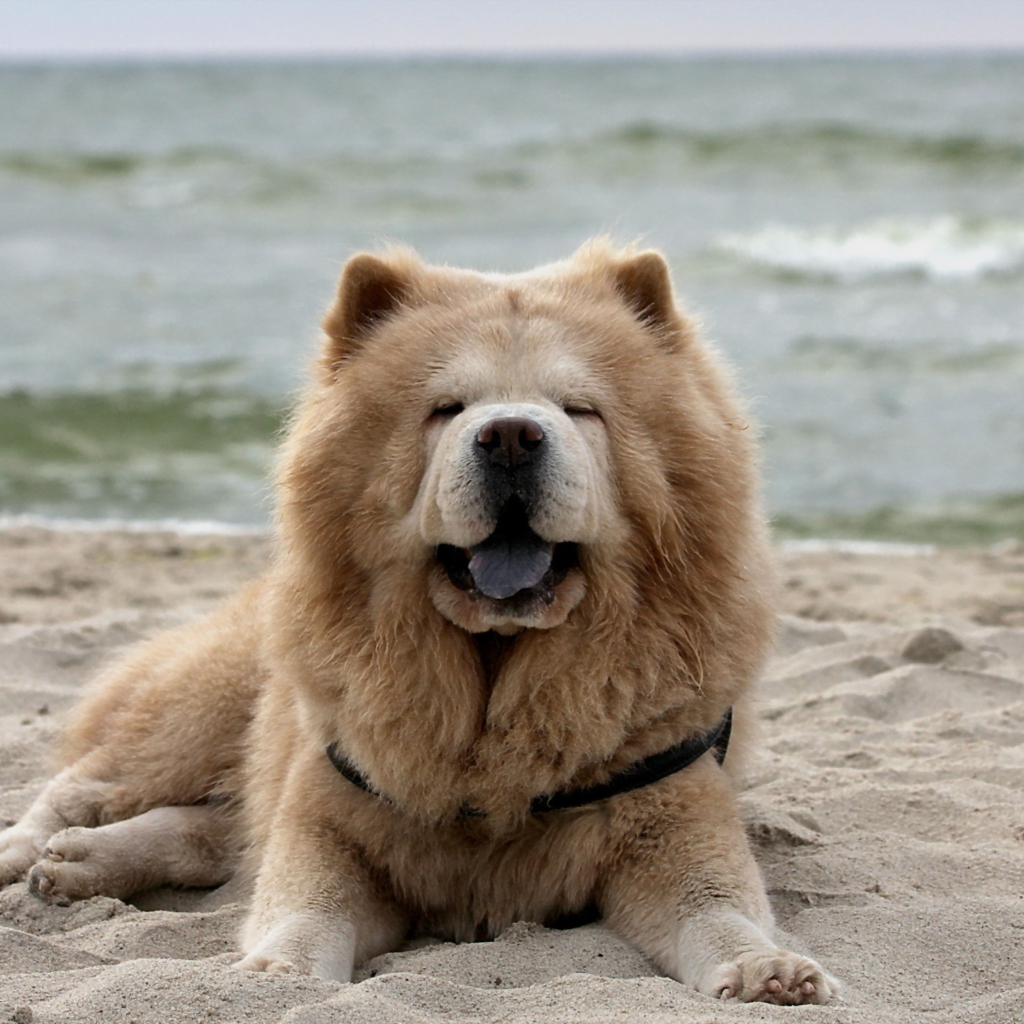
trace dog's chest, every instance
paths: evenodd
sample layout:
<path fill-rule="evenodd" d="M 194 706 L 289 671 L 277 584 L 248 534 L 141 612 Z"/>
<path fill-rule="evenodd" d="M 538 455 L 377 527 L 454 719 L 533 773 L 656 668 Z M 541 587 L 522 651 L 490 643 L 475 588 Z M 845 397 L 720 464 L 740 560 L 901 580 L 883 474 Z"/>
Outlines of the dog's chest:
<path fill-rule="evenodd" d="M 410 911 L 419 932 L 457 941 L 473 941 L 493 937 L 517 921 L 552 922 L 567 915 L 577 915 L 593 903 L 610 848 L 607 820 L 599 810 L 566 813 L 552 822 L 529 821 L 513 836 L 499 840 L 484 838 L 480 826 L 472 823 L 433 830 L 423 827 L 413 830 L 399 829 L 377 849 L 378 865 L 401 903 Z"/>

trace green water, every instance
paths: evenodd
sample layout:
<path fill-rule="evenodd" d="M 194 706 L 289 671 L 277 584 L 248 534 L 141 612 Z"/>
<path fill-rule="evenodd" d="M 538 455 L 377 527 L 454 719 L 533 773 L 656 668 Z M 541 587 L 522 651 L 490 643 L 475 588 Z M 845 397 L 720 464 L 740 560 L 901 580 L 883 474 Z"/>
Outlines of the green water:
<path fill-rule="evenodd" d="M 149 389 L 128 388 L 110 393 L 54 392 L 40 395 L 17 389 L 0 396 L 0 507 L 31 511 L 42 508 L 56 518 L 119 518 L 129 509 L 131 518 L 195 518 L 199 509 L 207 519 L 257 523 L 267 515 L 264 483 L 270 467 L 270 452 L 284 422 L 282 403 L 271 398 L 207 387 L 189 391 L 155 392 Z"/>

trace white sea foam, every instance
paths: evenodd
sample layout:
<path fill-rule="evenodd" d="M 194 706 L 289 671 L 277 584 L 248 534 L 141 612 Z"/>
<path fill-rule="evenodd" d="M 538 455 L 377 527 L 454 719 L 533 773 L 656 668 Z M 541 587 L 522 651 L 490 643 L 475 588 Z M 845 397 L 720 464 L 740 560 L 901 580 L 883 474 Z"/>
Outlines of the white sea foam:
<path fill-rule="evenodd" d="M 816 554 L 836 553 L 869 556 L 917 557 L 936 555 L 937 549 L 936 545 L 849 539 L 825 539 L 807 538 L 782 540 L 779 544 L 781 551 L 789 553 Z"/>
<path fill-rule="evenodd" d="M 152 520 L 120 519 L 116 518 L 96 519 L 56 518 L 30 514 L 0 514 L 0 531 L 29 527 L 65 532 L 171 533 L 183 536 L 213 535 L 230 536 L 260 535 L 267 532 L 267 527 L 208 520 L 187 520 L 172 518 Z"/>
<path fill-rule="evenodd" d="M 729 234 L 717 240 L 717 248 L 746 262 L 780 271 L 819 278 L 823 277 L 851 281 L 898 275 L 917 274 L 936 279 L 976 279 L 989 274 L 1008 273 L 1024 269 L 1024 224 L 1015 222 L 969 222 L 959 218 L 947 216 L 923 220 L 881 219 L 850 228 L 800 228 L 772 224 L 750 234 Z"/>

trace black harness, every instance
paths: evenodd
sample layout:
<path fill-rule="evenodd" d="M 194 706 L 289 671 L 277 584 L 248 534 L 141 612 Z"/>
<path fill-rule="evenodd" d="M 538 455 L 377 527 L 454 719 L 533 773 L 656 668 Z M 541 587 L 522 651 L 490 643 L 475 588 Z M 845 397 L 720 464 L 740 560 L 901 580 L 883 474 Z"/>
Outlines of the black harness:
<path fill-rule="evenodd" d="M 583 806 L 650 785 L 686 768 L 711 749 L 716 761 L 722 765 L 727 754 L 732 724 L 732 708 L 729 708 L 721 720 L 707 732 L 683 741 L 666 750 L 649 756 L 615 775 L 605 783 L 538 797 L 531 802 L 531 815 Z M 371 795 L 387 799 L 372 787 L 363 773 L 341 752 L 336 743 L 326 747 L 326 754 L 335 768 L 345 779 Z M 480 817 L 481 812 L 466 809 L 463 816 Z"/>

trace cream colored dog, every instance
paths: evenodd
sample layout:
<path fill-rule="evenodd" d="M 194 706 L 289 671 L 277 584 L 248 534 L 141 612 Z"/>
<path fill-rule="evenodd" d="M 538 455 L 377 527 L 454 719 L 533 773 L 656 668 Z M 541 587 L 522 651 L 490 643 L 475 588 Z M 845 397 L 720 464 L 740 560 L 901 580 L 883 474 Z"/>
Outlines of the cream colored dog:
<path fill-rule="evenodd" d="M 745 697 L 771 645 L 773 582 L 757 497 L 754 442 L 717 361 L 676 308 L 662 257 L 593 243 L 567 262 L 508 277 L 428 267 L 406 252 L 352 257 L 345 269 L 314 379 L 292 423 L 280 465 L 276 556 L 269 574 L 212 617 L 149 643 L 112 668 L 76 710 L 63 735 L 62 769 L 19 823 L 0 837 L 0 884 L 28 875 L 31 889 L 50 900 L 127 894 L 159 884 L 216 885 L 240 868 L 256 875 L 241 967 L 349 980 L 354 963 L 398 947 L 414 929 L 463 941 L 493 936 L 520 919 L 549 922 L 593 908 L 672 977 L 709 995 L 783 1003 L 826 1002 L 836 985 L 815 962 L 775 945 L 768 902 L 734 805 L 733 784 L 720 762 L 732 710 L 731 767 L 745 744 Z"/>

